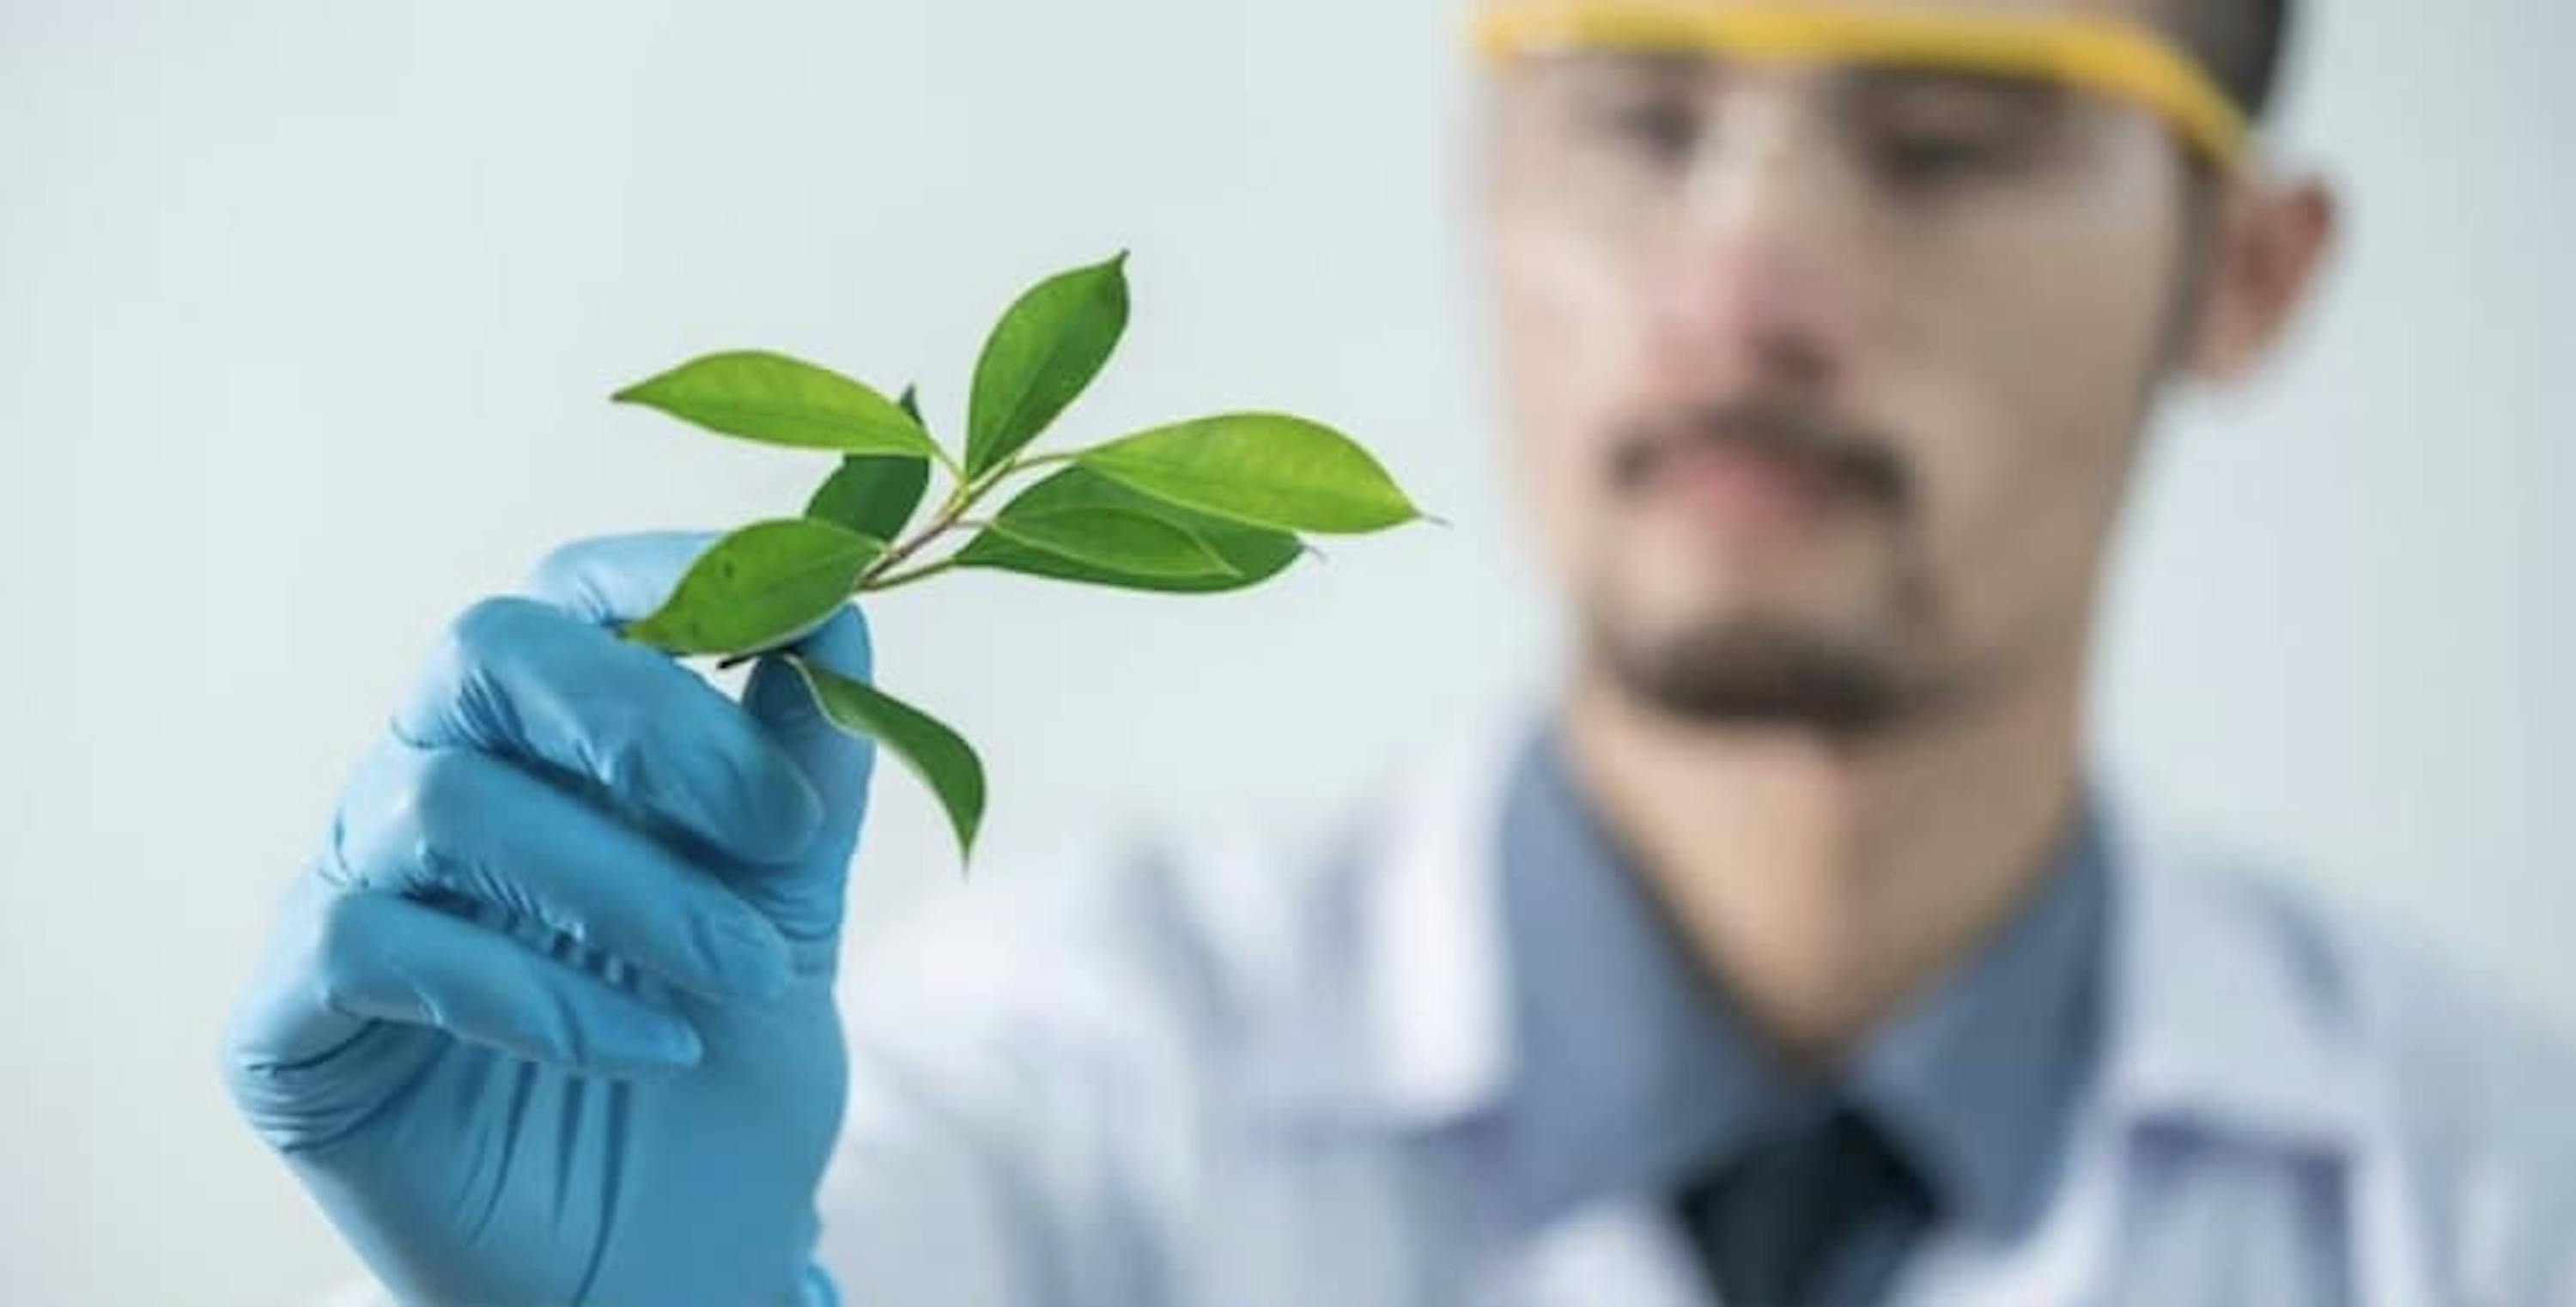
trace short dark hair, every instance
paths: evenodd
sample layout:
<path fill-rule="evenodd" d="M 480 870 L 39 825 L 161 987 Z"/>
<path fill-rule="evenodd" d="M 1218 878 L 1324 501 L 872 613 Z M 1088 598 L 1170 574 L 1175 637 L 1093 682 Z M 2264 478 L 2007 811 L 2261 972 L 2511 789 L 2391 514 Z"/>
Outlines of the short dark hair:
<path fill-rule="evenodd" d="M 2252 119 L 2266 118 L 2275 100 L 2289 43 L 2293 0 L 2171 0 L 2178 8 L 2183 40 L 2203 60 L 2235 103 Z"/>

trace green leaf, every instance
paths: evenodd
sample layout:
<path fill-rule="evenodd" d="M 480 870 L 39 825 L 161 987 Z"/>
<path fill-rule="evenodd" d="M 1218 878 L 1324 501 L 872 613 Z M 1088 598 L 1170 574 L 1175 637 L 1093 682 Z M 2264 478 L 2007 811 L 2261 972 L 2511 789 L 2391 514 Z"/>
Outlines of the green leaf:
<path fill-rule="evenodd" d="M 838 525 L 862 535 L 889 541 L 897 536 L 918 508 L 929 481 L 930 465 L 926 459 L 901 455 L 847 455 L 828 479 L 818 488 L 805 507 L 805 516 Z"/>
<path fill-rule="evenodd" d="M 1150 497 L 1080 466 L 1068 466 L 1026 488 L 1005 507 L 1000 517 L 1059 513 L 1082 509 L 1108 509 L 1150 516 L 1189 533 L 1224 562 L 1228 570 L 1183 576 L 1151 574 L 1081 559 L 992 532 L 980 533 L 954 556 L 957 564 L 1132 589 L 1182 593 L 1207 593 L 1241 589 L 1268 579 L 1288 567 L 1304 550 L 1295 536 L 1201 513 Z"/>
<path fill-rule="evenodd" d="M 1233 569 L 1211 548 L 1188 531 L 1148 515 L 1114 508 L 1094 507 L 1039 513 L 1005 514 L 986 528 L 1011 540 L 1106 569 L 1147 576 L 1180 578 L 1231 574 Z"/>
<path fill-rule="evenodd" d="M 916 385 L 908 383 L 897 399 L 897 405 L 915 424 L 927 432 L 928 425 L 922 414 L 919 404 Z"/>
<path fill-rule="evenodd" d="M 1122 335 L 1130 309 L 1124 268 L 1125 252 L 1103 263 L 1059 274 L 1033 287 L 1009 307 L 989 336 L 975 370 L 970 398 L 966 466 L 969 477 L 979 475 L 1010 457 L 1046 428 L 1097 375 Z"/>
<path fill-rule="evenodd" d="M 945 811 L 960 847 L 961 857 L 970 856 L 986 802 L 986 784 L 982 766 L 972 747 L 952 729 L 909 705 L 866 684 L 817 667 L 800 656 L 790 655 L 787 660 L 800 673 L 826 716 L 845 731 L 872 739 L 890 750 L 926 783 Z"/>
<path fill-rule="evenodd" d="M 762 521 L 728 534 L 697 559 L 659 610 L 624 628 L 624 635 L 676 654 L 738 654 L 780 645 L 821 625 L 848 599 L 862 571 L 887 549 L 884 542 L 824 521 L 799 518 Z"/>
<path fill-rule="evenodd" d="M 918 421 L 873 389 L 834 372 L 778 353 L 740 351 L 706 355 L 615 393 L 614 401 L 642 404 L 721 433 L 772 444 L 858 453 L 938 456 L 936 445 Z"/>
<path fill-rule="evenodd" d="M 1402 524 L 1422 515 L 1371 454 L 1333 429 L 1302 418 L 1276 413 L 1239 413 L 1204 418 L 1145 431 L 1084 451 L 1077 462 L 1149 495 L 1205 512 L 1275 529 L 1329 533 L 1371 531 Z"/>

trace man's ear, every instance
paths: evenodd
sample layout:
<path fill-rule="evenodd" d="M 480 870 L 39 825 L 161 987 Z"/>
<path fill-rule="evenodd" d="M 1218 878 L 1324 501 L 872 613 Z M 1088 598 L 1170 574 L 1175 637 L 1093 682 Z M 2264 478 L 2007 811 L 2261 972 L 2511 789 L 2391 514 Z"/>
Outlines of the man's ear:
<path fill-rule="evenodd" d="M 2339 203 L 2331 187 L 2319 178 L 2307 177 L 2276 181 L 2254 178 L 2232 185 L 2222 202 L 2191 348 L 2186 357 L 2190 373 L 2201 381 L 2223 385 L 2241 378 L 2269 355 L 2311 294 L 2321 268 L 2338 235 Z"/>

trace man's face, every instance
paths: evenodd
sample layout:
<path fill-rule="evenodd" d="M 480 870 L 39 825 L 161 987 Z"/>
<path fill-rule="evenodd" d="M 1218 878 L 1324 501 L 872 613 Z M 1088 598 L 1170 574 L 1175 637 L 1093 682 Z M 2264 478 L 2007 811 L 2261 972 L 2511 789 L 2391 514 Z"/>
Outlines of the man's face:
<path fill-rule="evenodd" d="M 1660 707 L 1699 717 L 1874 725 L 2077 649 L 2147 401 L 2171 354 L 2193 256 L 2187 158 L 2164 126 L 2142 110 L 2044 84 L 1854 66 L 1763 66 L 1602 52 L 1527 59 L 1497 72 L 1488 168 L 1495 289 L 1520 476 L 1552 566 L 1582 616 L 1591 664 Z"/>

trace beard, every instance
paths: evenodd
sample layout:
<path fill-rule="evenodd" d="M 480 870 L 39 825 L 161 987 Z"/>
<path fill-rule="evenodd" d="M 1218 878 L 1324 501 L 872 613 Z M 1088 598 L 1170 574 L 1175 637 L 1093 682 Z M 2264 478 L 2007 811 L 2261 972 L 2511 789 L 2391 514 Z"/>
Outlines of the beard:
<path fill-rule="evenodd" d="M 1808 727 L 1846 736 L 1877 733 L 1916 713 L 1923 696 L 1891 657 L 1882 652 L 1778 624 L 1720 620 L 1650 637 L 1622 634 L 1612 623 L 1594 622 L 1590 642 L 1594 658 L 1624 695 L 1659 713 L 1699 724 Z"/>
<path fill-rule="evenodd" d="M 1860 619 L 1835 621 L 1783 612 L 1705 612 L 1652 618 L 1620 602 L 1624 589 L 1614 583 L 1595 586 L 1583 627 L 1590 661 L 1624 697 L 1662 715 L 1696 724 L 1808 728 L 1851 739 L 1883 734 L 1958 698 L 1968 687 L 1939 670 L 1943 607 L 1926 560 L 1911 541 L 1897 540 Z"/>

